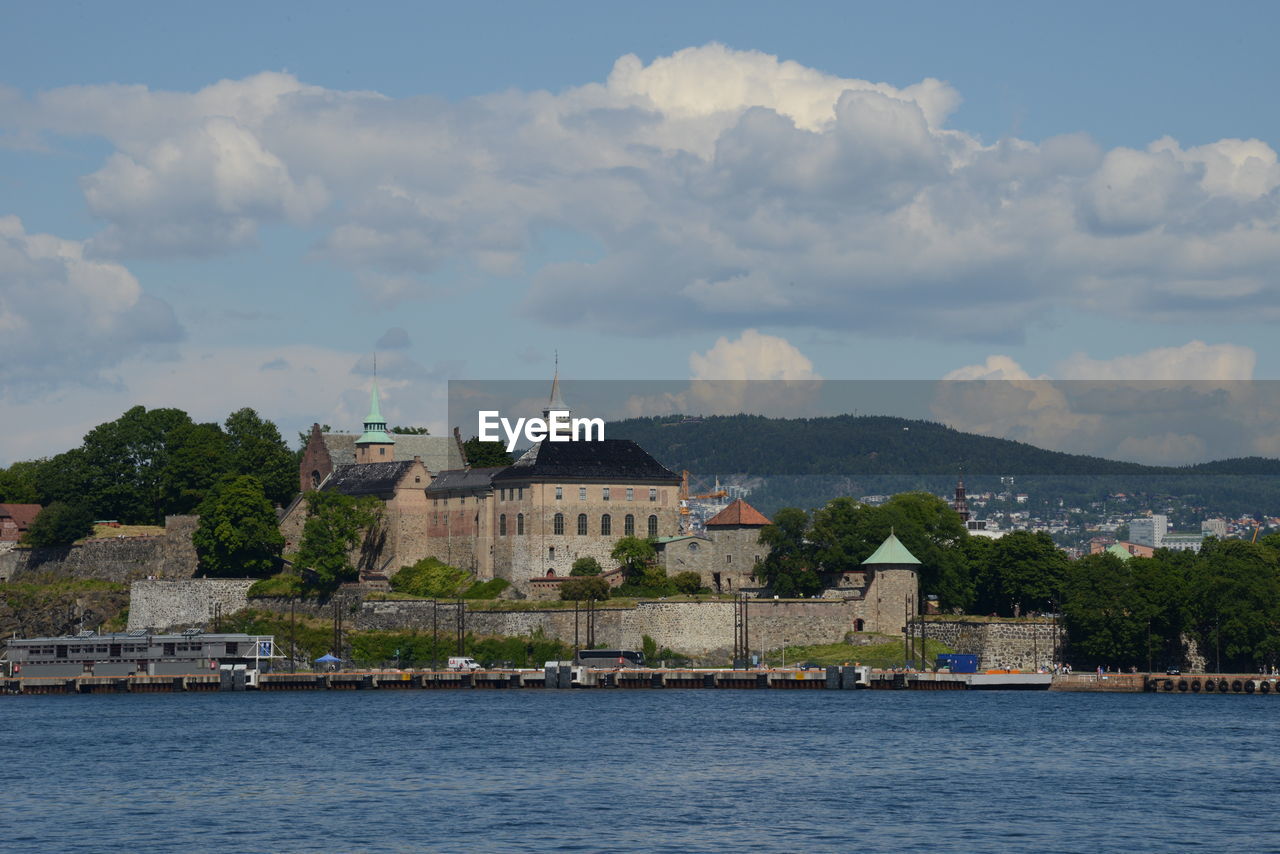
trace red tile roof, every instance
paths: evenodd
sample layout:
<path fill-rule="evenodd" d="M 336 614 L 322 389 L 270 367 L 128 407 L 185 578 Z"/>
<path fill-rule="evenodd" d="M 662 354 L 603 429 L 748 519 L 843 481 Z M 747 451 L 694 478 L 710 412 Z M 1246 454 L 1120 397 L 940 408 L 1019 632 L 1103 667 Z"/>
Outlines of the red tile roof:
<path fill-rule="evenodd" d="M 40 504 L 0 504 L 0 519 L 10 518 L 18 534 L 25 532 L 42 509 Z"/>
<path fill-rule="evenodd" d="M 706 527 L 727 526 L 763 526 L 772 524 L 770 520 L 749 504 L 745 500 L 737 499 L 727 507 L 715 515 L 705 523 Z"/>

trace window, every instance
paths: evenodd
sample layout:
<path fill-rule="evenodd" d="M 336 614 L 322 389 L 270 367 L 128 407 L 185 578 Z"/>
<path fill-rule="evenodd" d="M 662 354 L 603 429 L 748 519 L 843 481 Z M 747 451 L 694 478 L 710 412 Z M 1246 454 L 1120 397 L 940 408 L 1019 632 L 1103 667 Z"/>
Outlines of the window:
<path fill-rule="evenodd" d="M 754 563 L 758 566 L 761 562 L 761 555 L 757 554 L 755 555 L 754 556 Z"/>
<path fill-rule="evenodd" d="M 635 535 L 635 517 L 631 514 L 627 514 L 624 519 L 624 536 L 631 537 Z"/>
<path fill-rule="evenodd" d="M 517 514 L 517 535 L 522 536 L 525 532 L 525 524 L 524 513 Z"/>
<path fill-rule="evenodd" d="M 386 451 L 385 447 L 379 447 L 379 455 L 381 456 L 385 456 Z"/>
<path fill-rule="evenodd" d="M 608 514 L 603 514 L 601 518 L 601 528 L 600 532 L 602 536 L 611 536 L 611 516 Z"/>
<path fill-rule="evenodd" d="M 657 502 L 657 488 L 649 488 L 649 502 Z"/>
<path fill-rule="evenodd" d="M 658 519 L 657 515 L 650 515 L 648 518 L 648 538 L 652 539 L 658 537 Z"/>
<path fill-rule="evenodd" d="M 587 487 L 579 487 L 579 500 L 583 501 L 587 500 Z"/>
<path fill-rule="evenodd" d="M 551 545 L 548 549 L 548 559 L 554 562 L 555 558 L 555 547 Z M 547 575 L 554 576 L 554 570 L 549 570 Z"/>
<path fill-rule="evenodd" d="M 311 485 L 313 489 L 318 489 L 321 481 L 321 477 L 318 470 L 313 470 L 310 475 Z"/>
<path fill-rule="evenodd" d="M 605 486 L 602 490 L 602 501 L 610 501 L 610 488 Z"/>
<path fill-rule="evenodd" d="M 555 489 L 555 500 L 563 500 L 563 487 L 557 486 Z"/>
<path fill-rule="evenodd" d="M 726 554 L 725 557 L 725 563 L 727 564 L 731 564 L 732 562 L 732 554 Z"/>
<path fill-rule="evenodd" d="M 499 518 L 499 535 L 503 536 L 507 535 L 507 518 L 505 514 L 501 514 Z"/>
<path fill-rule="evenodd" d="M 696 552 L 700 545 L 696 542 L 690 542 L 688 546 L 688 551 L 692 552 Z"/>
<path fill-rule="evenodd" d="M 577 521 L 577 532 L 579 536 L 585 536 L 588 532 L 588 519 L 586 514 L 579 514 Z"/>
<path fill-rule="evenodd" d="M 630 488 L 626 488 L 626 501 L 634 501 L 634 488 Z"/>
<path fill-rule="evenodd" d="M 564 515 L 561 513 L 556 513 L 553 519 L 553 533 L 556 535 L 564 535 Z"/>

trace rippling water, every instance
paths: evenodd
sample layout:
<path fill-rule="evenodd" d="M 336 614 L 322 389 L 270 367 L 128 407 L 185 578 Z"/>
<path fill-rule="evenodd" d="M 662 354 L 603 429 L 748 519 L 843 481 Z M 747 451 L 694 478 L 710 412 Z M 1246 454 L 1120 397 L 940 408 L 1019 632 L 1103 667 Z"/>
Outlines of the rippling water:
<path fill-rule="evenodd" d="M 991 693 L 716 691 L 525 691 L 127 695 L 0 697 L 6 756 L 0 767 L 0 849 L 7 851 L 399 852 L 404 851 L 686 851 L 1273 850 L 1277 847 L 1275 748 L 1280 697 Z"/>

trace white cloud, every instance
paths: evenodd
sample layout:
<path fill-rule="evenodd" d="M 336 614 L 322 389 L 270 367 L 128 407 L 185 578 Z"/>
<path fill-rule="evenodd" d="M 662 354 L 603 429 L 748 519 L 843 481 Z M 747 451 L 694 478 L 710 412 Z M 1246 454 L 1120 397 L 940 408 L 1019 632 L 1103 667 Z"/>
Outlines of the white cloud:
<path fill-rule="evenodd" d="M 102 381 L 102 372 L 130 356 L 177 341 L 183 334 L 169 305 L 145 293 L 134 276 L 122 265 L 85 258 L 84 244 L 45 234 L 28 234 L 17 217 L 0 217 L 0 364 L 5 365 L 0 381 L 0 399 L 20 389 L 29 391 L 63 383 L 95 384 Z"/>
<path fill-rule="evenodd" d="M 316 252 L 355 271 L 366 290 L 382 303 L 424 298 L 441 270 L 467 267 L 488 275 L 533 274 L 523 312 L 548 324 L 591 326 L 618 334 L 785 325 L 874 334 L 956 335 L 993 342 L 1019 340 L 1028 324 L 1056 305 L 1152 320 L 1280 319 L 1280 173 L 1275 150 L 1260 140 L 1225 139 L 1187 149 L 1167 137 L 1141 149 L 1102 150 L 1083 133 L 1041 141 L 1006 139 L 991 145 L 945 124 L 961 98 L 950 85 L 930 78 L 906 87 L 836 76 L 758 52 L 709 44 L 645 62 L 631 55 L 620 58 L 606 80 L 554 93 L 509 91 L 454 103 L 426 96 L 403 98 L 305 85 L 288 74 L 265 73 L 183 94 L 123 86 L 68 87 L 43 94 L 13 110 L 14 139 L 43 133 L 101 135 L 116 150 L 84 183 L 89 206 L 107 225 L 93 245 L 102 253 L 161 254 L 215 252 L 251 243 L 263 223 L 300 222 L 323 230 Z M 551 262 L 526 270 L 543 229 L 579 234 L 597 248 L 589 261 Z"/>
<path fill-rule="evenodd" d="M 1172 382 L 1185 381 L 1245 381 L 1252 380 L 1257 359 L 1255 352 L 1250 347 L 1228 344 L 1210 345 L 1197 340 L 1181 346 L 1157 348 L 1137 354 L 1126 355 L 1107 360 L 1092 359 L 1083 353 L 1076 353 L 1059 364 L 1056 372 L 1062 380 L 1103 380 L 1132 381 L 1155 380 Z"/>
<path fill-rule="evenodd" d="M 692 353 L 689 360 L 692 380 L 767 380 L 810 381 L 822 378 L 814 372 L 811 360 L 784 338 L 760 333 L 754 329 L 746 329 L 735 341 L 722 336 L 706 353 Z"/>

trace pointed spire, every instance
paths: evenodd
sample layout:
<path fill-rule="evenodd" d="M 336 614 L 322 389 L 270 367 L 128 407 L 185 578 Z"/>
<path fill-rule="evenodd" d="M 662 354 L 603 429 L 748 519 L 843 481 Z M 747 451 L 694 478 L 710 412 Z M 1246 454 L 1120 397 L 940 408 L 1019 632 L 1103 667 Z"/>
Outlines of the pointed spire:
<path fill-rule="evenodd" d="M 555 371 L 553 377 L 553 381 L 547 407 L 543 411 L 544 419 L 550 419 L 550 413 L 553 411 L 572 412 L 564 402 L 561 395 L 558 376 L 558 349 L 555 356 Z"/>
<path fill-rule="evenodd" d="M 364 432 L 357 440 L 356 444 L 394 444 L 394 440 L 387 432 L 387 425 L 380 412 L 380 400 L 376 377 L 376 353 L 374 359 L 374 377 L 371 389 L 370 411 L 364 422 Z"/>

